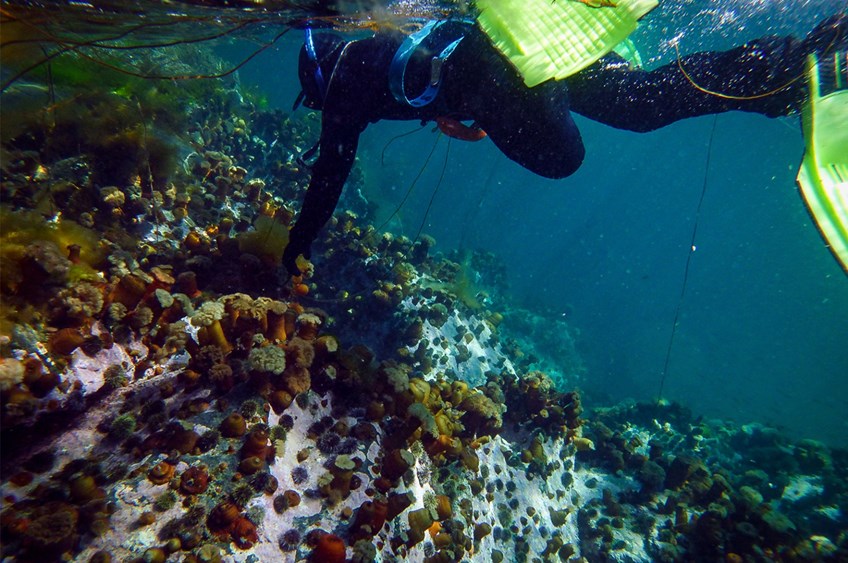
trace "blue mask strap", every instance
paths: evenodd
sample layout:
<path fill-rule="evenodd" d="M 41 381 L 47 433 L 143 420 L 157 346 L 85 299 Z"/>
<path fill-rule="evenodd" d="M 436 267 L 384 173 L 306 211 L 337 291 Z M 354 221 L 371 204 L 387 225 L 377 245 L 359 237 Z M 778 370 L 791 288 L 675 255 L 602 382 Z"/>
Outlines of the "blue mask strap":
<path fill-rule="evenodd" d="M 404 84 L 405 72 L 410 58 L 417 48 L 433 30 L 448 20 L 437 21 L 432 19 L 423 28 L 407 37 L 398 49 L 393 58 L 389 72 L 389 89 L 395 99 L 399 102 L 415 107 L 422 107 L 432 102 L 437 95 L 440 87 L 441 69 L 444 62 L 462 40 L 463 35 L 446 46 L 437 57 L 433 58 L 431 64 L 431 78 L 425 90 L 418 96 L 410 100 L 406 94 Z"/>

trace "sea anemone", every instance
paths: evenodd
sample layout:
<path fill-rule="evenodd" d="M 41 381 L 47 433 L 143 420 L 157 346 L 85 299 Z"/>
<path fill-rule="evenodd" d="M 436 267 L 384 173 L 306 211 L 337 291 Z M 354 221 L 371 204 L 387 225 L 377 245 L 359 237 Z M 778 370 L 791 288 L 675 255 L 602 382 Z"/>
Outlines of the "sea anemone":
<path fill-rule="evenodd" d="M 78 510 L 67 504 L 59 502 L 52 502 L 37 508 L 30 517 L 30 522 L 26 529 L 26 540 L 34 553 L 39 553 L 44 557 L 49 557 L 49 554 L 57 555 L 72 548 L 76 542 L 77 536 L 77 525 L 79 518 Z"/>
<path fill-rule="evenodd" d="M 270 431 L 268 427 L 262 423 L 253 427 L 247 436 L 241 451 L 241 457 L 244 458 L 254 456 L 264 460 L 271 454 L 269 445 Z"/>
<path fill-rule="evenodd" d="M 275 413 L 279 414 L 286 410 L 291 405 L 293 398 L 291 394 L 284 390 L 275 390 L 269 395 L 268 400 Z"/>
<path fill-rule="evenodd" d="M 386 522 L 389 508 L 388 502 L 381 500 L 366 500 L 357 511 L 353 522 L 350 528 L 351 536 L 356 540 L 371 538 L 377 534 Z"/>
<path fill-rule="evenodd" d="M 70 355 L 75 349 L 83 344 L 85 339 L 82 333 L 77 328 L 64 328 L 57 331 L 51 335 L 48 341 L 48 347 L 51 352 L 58 355 Z"/>
<path fill-rule="evenodd" d="M 250 456 L 245 458 L 240 462 L 239 467 L 240 472 L 246 475 L 251 475 L 263 469 L 265 464 L 263 460 L 256 456 Z"/>
<path fill-rule="evenodd" d="M 23 381 L 24 373 L 24 364 L 18 360 L 11 358 L 0 358 L 0 391 L 5 392 L 10 390 Z"/>
<path fill-rule="evenodd" d="M 59 292 L 56 302 L 58 313 L 66 315 L 69 317 L 82 320 L 93 317 L 100 313 L 104 305 L 104 297 L 102 292 L 99 288 L 88 282 L 81 282 Z"/>
<path fill-rule="evenodd" d="M 225 309 L 223 304 L 215 301 L 209 301 L 202 304 L 194 313 L 191 318 L 191 324 L 200 328 L 198 334 L 201 345 L 207 345 L 211 344 L 217 346 L 226 354 L 232 350 L 232 346 L 227 339 L 223 331 L 220 321 L 224 317 Z"/>
<path fill-rule="evenodd" d="M 201 346 L 197 352 L 192 354 L 192 364 L 195 369 L 202 371 L 207 370 L 216 365 L 224 362 L 225 355 L 220 347 L 213 345 Z"/>
<path fill-rule="evenodd" d="M 459 408 L 465 412 L 461 419 L 466 431 L 472 435 L 493 435 L 500 431 L 502 425 L 501 410 L 490 398 L 482 393 L 476 392 L 466 397 L 462 402 Z"/>
<path fill-rule="evenodd" d="M 311 366 L 314 360 L 315 354 L 313 344 L 309 341 L 299 337 L 295 337 L 290 340 L 286 346 L 286 352 L 289 365 L 293 365 L 302 368 L 307 368 Z"/>
<path fill-rule="evenodd" d="M 312 313 L 303 313 L 297 317 L 297 336 L 305 340 L 315 340 L 322 322 L 320 317 Z"/>
<path fill-rule="evenodd" d="M 293 367 L 285 371 L 283 378 L 286 389 L 294 396 L 307 391 L 311 388 L 311 376 L 309 372 L 306 368 Z"/>
<path fill-rule="evenodd" d="M 168 483 L 174 475 L 175 471 L 175 466 L 167 461 L 161 461 L 155 465 L 149 470 L 147 475 L 149 480 L 156 485 L 162 485 Z"/>
<path fill-rule="evenodd" d="M 192 466 L 185 470 L 180 476 L 180 491 L 188 495 L 193 495 L 202 494 L 208 488 L 209 476 L 205 467 L 201 466 Z"/>
<path fill-rule="evenodd" d="M 282 374 L 286 367 L 286 354 L 284 350 L 277 346 L 271 345 L 252 349 L 248 357 L 248 363 L 251 369 L 255 371 L 271 373 L 277 375 Z"/>
<path fill-rule="evenodd" d="M 233 369 L 228 364 L 220 363 L 211 367 L 208 372 L 210 381 L 219 389 L 223 391 L 229 391 L 234 386 L 235 382 L 233 374 Z"/>
<path fill-rule="evenodd" d="M 247 425 L 243 416 L 239 413 L 234 412 L 222 420 L 219 428 L 222 436 L 229 438 L 240 437 L 246 433 Z"/>
<path fill-rule="evenodd" d="M 259 539 L 255 524 L 247 518 L 241 516 L 233 523 L 231 531 L 231 536 L 236 546 L 240 549 L 248 549 L 254 545 Z"/>
<path fill-rule="evenodd" d="M 395 481 L 401 477 L 415 462 L 414 456 L 407 450 L 396 449 L 386 454 L 383 459 L 381 475 L 385 478 L 391 481 Z"/>

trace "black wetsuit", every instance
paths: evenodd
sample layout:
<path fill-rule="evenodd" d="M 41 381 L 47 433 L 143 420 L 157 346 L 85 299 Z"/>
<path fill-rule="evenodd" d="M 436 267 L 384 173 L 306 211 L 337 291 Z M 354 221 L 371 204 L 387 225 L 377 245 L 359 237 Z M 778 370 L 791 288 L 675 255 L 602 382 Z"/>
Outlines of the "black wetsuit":
<path fill-rule="evenodd" d="M 560 81 L 549 81 L 528 89 L 515 69 L 477 26 L 454 21 L 433 30 L 432 51 L 419 46 L 406 67 L 405 87 L 410 97 L 424 90 L 431 75 L 431 61 L 441 47 L 462 32 L 465 36 L 442 66 L 439 95 L 428 105 L 416 108 L 394 99 L 388 81 L 391 62 L 405 35 L 390 32 L 336 46 L 332 54 L 332 64 L 322 63 L 327 95 L 318 104 L 323 112 L 319 155 L 300 215 L 292 231 L 284 262 L 290 272 L 298 273 L 293 261 L 300 252 L 308 257 L 310 245 L 332 214 L 355 159 L 359 135 L 369 124 L 383 119 L 428 121 L 441 117 L 475 121 L 506 156 L 535 173 L 548 178 L 563 178 L 578 170 L 585 150 L 571 111 L 616 128 L 642 132 L 657 129 L 683 118 L 735 110 L 755 112 L 770 116 L 787 115 L 798 108 L 804 97 L 803 71 L 807 52 L 831 50 L 844 44 L 847 17 L 843 15 L 826 21 L 805 39 L 768 37 L 725 52 L 696 53 L 651 71 L 634 69 L 613 53 L 579 73 Z M 680 65 L 700 88 L 746 98 L 777 90 L 774 94 L 743 101 L 700 91 L 680 70 Z M 302 68 L 310 59 L 301 52 L 301 80 L 306 90 L 313 71 Z"/>

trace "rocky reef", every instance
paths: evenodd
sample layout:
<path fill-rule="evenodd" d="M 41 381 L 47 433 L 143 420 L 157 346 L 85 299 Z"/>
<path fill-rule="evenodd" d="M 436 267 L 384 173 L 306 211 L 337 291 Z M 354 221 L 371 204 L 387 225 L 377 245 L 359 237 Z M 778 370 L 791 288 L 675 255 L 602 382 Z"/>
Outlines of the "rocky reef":
<path fill-rule="evenodd" d="M 46 123 L 40 111 L 2 142 L 0 405 L 2 409 L 2 556 L 5 561 L 472 561 L 842 561 L 847 557 L 848 455 L 811 441 L 792 443 L 772 429 L 697 419 L 677 404 L 627 404 L 585 412 L 576 386 L 586 374 L 574 344 L 578 332 L 565 323 L 510 306 L 503 267 L 491 253 L 439 251 L 433 238 L 410 239 L 379 232 L 354 209 L 341 209 L 326 228 L 303 277 L 287 278 L 279 261 L 310 174 L 296 157 L 318 137 L 316 116 L 268 110 L 228 80 L 206 84 L 202 91 L 174 89 L 166 82 L 115 84 L 115 77 L 76 59 L 63 86 L 86 92 Z"/>

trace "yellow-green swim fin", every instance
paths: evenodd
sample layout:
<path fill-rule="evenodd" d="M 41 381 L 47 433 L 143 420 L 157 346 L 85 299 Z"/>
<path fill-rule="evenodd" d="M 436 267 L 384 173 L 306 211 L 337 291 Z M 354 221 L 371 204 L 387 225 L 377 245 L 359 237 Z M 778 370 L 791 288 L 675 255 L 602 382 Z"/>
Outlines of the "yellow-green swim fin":
<path fill-rule="evenodd" d="M 480 11 L 477 21 L 493 43 L 518 69 L 527 85 L 532 87 L 551 78 L 562 79 L 581 70 L 611 51 L 636 28 L 638 20 L 659 4 L 657 0 L 477 0 Z"/>
<path fill-rule="evenodd" d="M 805 154 L 797 178 L 797 183 L 809 210 L 827 244 L 844 269 L 848 274 L 848 53 L 840 52 L 821 60 L 810 54 L 808 61 L 809 98 L 802 111 L 802 125 L 806 146 Z"/>

